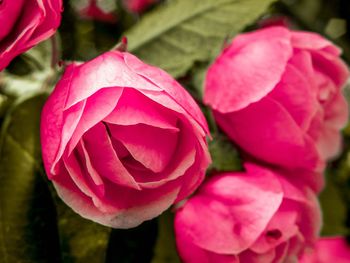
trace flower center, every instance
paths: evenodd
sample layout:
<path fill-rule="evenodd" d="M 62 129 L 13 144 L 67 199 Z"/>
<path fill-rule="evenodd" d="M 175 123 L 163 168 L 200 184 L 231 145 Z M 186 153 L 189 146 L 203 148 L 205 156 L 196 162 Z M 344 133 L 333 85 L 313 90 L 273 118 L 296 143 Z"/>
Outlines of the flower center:
<path fill-rule="evenodd" d="M 280 230 L 276 229 L 272 230 L 267 231 L 266 236 L 271 239 L 278 240 L 280 237 L 281 239 L 282 234 Z"/>

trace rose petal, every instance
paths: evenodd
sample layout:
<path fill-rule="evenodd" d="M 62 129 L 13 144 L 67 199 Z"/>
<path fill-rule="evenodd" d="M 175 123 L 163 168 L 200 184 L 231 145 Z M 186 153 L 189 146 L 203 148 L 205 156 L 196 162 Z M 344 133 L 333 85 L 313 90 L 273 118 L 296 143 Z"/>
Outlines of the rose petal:
<path fill-rule="evenodd" d="M 309 254 L 305 254 L 300 261 L 300 263 L 326 263 L 330 262 L 345 263 L 349 263 L 350 253 L 350 247 L 347 243 L 345 238 L 336 236 L 334 237 L 326 237 L 322 238 L 318 241 L 314 251 Z"/>
<path fill-rule="evenodd" d="M 33 46 L 44 39 L 46 39 L 53 35 L 59 26 L 61 21 L 61 14 L 60 14 L 63 10 L 63 1 L 59 0 L 48 0 L 44 1 L 40 0 L 41 1 L 37 1 L 42 12 L 42 19 L 40 24 L 33 33 L 29 42 L 28 43 L 29 46 Z"/>
<path fill-rule="evenodd" d="M 14 26 L 16 21 L 20 14 L 23 7 L 24 0 L 12 1 L 5 0 L 0 3 L 0 22 L 1 26 L 0 37 L 0 41 L 1 41 L 10 33 Z"/>
<path fill-rule="evenodd" d="M 72 107 L 67 110 L 64 111 L 63 121 L 63 125 L 62 130 L 60 136 L 61 138 L 59 147 L 52 165 L 50 172 L 54 175 L 58 172 L 56 172 L 56 167 L 58 163 L 62 157 L 65 150 L 66 146 L 71 138 L 79 122 L 85 107 L 86 103 L 86 101 L 81 101 Z"/>
<path fill-rule="evenodd" d="M 140 190 L 139 186 L 132 176 L 122 164 L 113 148 L 112 142 L 107 133 L 105 126 L 101 122 L 95 126 L 85 133 L 84 138 L 85 145 L 88 152 L 91 152 L 90 157 L 93 164 L 95 168 L 101 176 L 107 179 L 116 184 Z"/>
<path fill-rule="evenodd" d="M 286 109 L 303 131 L 307 131 L 307 130 L 310 125 L 312 118 L 315 114 L 319 106 L 316 95 L 307 80 L 297 68 L 289 64 L 286 66 L 286 70 L 280 82 L 275 88 L 268 96 L 279 102 Z"/>
<path fill-rule="evenodd" d="M 50 171 L 50 167 L 51 167 L 57 154 L 57 150 L 61 142 L 61 132 L 64 124 L 63 119 L 63 110 L 66 98 L 67 98 L 69 90 L 72 76 L 73 77 L 76 64 L 73 63 L 67 67 L 61 79 L 47 100 L 43 108 L 41 116 L 41 126 L 40 130 L 41 134 L 41 142 L 43 154 L 43 159 L 46 171 Z M 49 178 L 51 178 L 52 174 L 48 174 Z"/>
<path fill-rule="evenodd" d="M 153 85 L 126 67 L 123 58 L 123 54 L 119 52 L 114 51 L 112 52 L 107 52 L 90 61 L 87 62 L 76 68 L 75 78 L 72 81 L 72 87 L 84 87 L 84 89 L 79 88 L 71 89 L 66 103 L 65 108 L 68 108 L 80 101 L 89 97 L 100 89 L 108 87 L 127 87 L 140 88 L 148 90 L 159 90 L 159 88 Z"/>
<path fill-rule="evenodd" d="M 325 38 L 321 36 L 318 34 L 312 32 L 296 31 L 291 31 L 291 39 L 293 47 L 295 47 L 301 49 L 312 50 L 321 51 L 319 50 L 325 51 L 335 56 L 339 56 L 341 52 L 340 48 L 339 48 Z"/>
<path fill-rule="evenodd" d="M 221 176 L 213 177 L 210 182 L 204 185 L 200 192 L 189 200 L 184 207 L 177 212 L 177 217 L 178 227 L 182 227 L 186 228 L 191 239 L 197 246 L 207 250 L 222 254 L 238 254 L 250 247 L 264 230 L 270 220 L 282 202 L 283 194 L 278 182 L 272 174 L 256 167 L 248 164 L 247 169 L 257 170 L 248 175 L 244 174 L 225 174 Z M 247 192 L 254 193 L 254 195 L 246 195 Z M 198 225 L 198 217 L 202 222 Z"/>
<path fill-rule="evenodd" d="M 153 172 L 146 173 L 142 171 L 135 174 L 135 171 L 133 174 L 141 187 L 146 188 L 154 188 L 176 179 L 187 174 L 194 165 L 195 161 L 196 151 L 196 138 L 192 135 L 190 130 L 184 127 L 184 125 L 180 125 L 181 129 L 181 133 L 178 135 L 178 145 L 175 151 L 172 155 L 172 160 L 166 168 L 160 173 L 151 173 Z M 186 181 L 186 185 L 191 183 Z M 188 195 L 191 192 L 187 192 Z"/>
<path fill-rule="evenodd" d="M 147 168 L 155 172 L 160 172 L 166 168 L 176 149 L 178 140 L 178 133 L 171 130 L 165 130 L 142 124 L 137 125 L 127 126 L 113 125 L 109 125 L 112 136 L 123 144 L 133 157 Z"/>
<path fill-rule="evenodd" d="M 300 128 L 291 117 L 284 107 L 276 101 L 268 97 L 266 97 L 260 101 L 252 104 L 248 107 L 237 112 L 224 115 L 214 111 L 215 118 L 222 129 L 227 133 L 230 138 L 247 152 L 255 157 L 267 162 L 295 169 L 297 168 L 318 169 L 321 165 L 318 159 L 318 154 L 314 144 L 308 136 L 304 134 Z"/>
<path fill-rule="evenodd" d="M 166 129 L 170 129 L 174 131 L 180 131 L 176 126 L 177 119 L 175 115 L 171 112 L 165 108 L 160 105 L 149 99 L 139 92 L 137 90 L 125 88 L 122 96 L 118 103 L 117 107 L 103 120 L 109 122 L 113 124 L 123 125 L 127 126 L 128 125 L 145 124 L 159 128 Z"/>
<path fill-rule="evenodd" d="M 292 49 L 289 40 L 289 31 L 282 27 L 275 27 L 273 28 L 263 29 L 253 33 L 237 36 L 229 47 L 216 60 L 214 64 L 210 67 L 206 76 L 204 102 L 209 105 L 215 110 L 222 113 L 232 112 L 242 109 L 266 96 L 279 82 L 285 69 L 287 62 L 292 55 Z"/>
<path fill-rule="evenodd" d="M 191 243 L 191 238 L 188 234 L 186 228 L 180 227 L 175 227 L 176 235 L 176 244 L 181 258 L 183 262 L 190 263 L 196 263 L 200 262 L 203 263 L 213 263 L 211 262 L 220 263 L 238 263 L 240 262 L 235 255 L 222 255 L 214 253 L 215 252 L 208 251 L 197 246 L 192 242 Z M 177 223 L 178 217 L 175 217 L 175 226 L 179 224 L 181 225 L 181 222 Z"/>
<path fill-rule="evenodd" d="M 169 75 L 165 72 L 159 68 L 148 65 L 142 62 L 136 57 L 128 53 L 124 53 L 124 59 L 127 66 L 135 72 L 164 91 L 186 111 L 187 115 L 192 117 L 202 128 L 208 135 L 209 131 L 205 118 L 203 114 L 200 110 L 196 103 L 187 91 L 175 80 Z M 167 103 L 162 105 L 167 106 Z"/>
<path fill-rule="evenodd" d="M 117 104 L 119 99 L 123 92 L 123 88 L 114 87 L 112 88 L 108 88 L 102 89 L 98 91 L 92 96 L 87 99 L 85 107 L 80 119 L 71 137 L 70 141 L 68 145 L 68 155 L 72 151 L 85 132 L 104 119 L 108 115 L 113 111 Z M 96 109 L 98 105 L 98 110 Z M 63 146 L 66 147 L 66 145 Z"/>
<path fill-rule="evenodd" d="M 348 68 L 344 62 L 338 57 L 330 54 L 324 51 L 321 51 L 317 52 L 312 52 L 312 56 L 314 68 L 319 71 L 326 76 L 329 76 L 333 81 L 338 88 L 342 88 L 345 83 L 349 77 L 349 72 Z"/>
<path fill-rule="evenodd" d="M 260 254 L 266 253 L 270 250 L 275 249 L 279 245 L 287 241 L 298 233 L 297 219 L 299 215 L 298 210 L 299 207 L 297 203 L 289 201 L 284 200 L 281 206 L 277 212 L 272 218 L 263 234 L 259 238 L 250 248 L 253 252 Z"/>

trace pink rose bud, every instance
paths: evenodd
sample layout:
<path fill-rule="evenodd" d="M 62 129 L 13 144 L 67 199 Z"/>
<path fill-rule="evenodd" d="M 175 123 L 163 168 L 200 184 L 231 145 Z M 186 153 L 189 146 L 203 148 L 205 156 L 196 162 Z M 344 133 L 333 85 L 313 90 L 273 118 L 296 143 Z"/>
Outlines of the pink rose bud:
<path fill-rule="evenodd" d="M 210 159 L 205 138 L 209 133 L 206 121 L 199 108 L 190 95 L 173 78 L 158 68 L 147 65 L 128 52 L 110 51 L 86 63 L 72 63 L 67 69 L 43 108 L 41 124 L 41 136 L 43 160 L 48 177 L 52 180 L 61 198 L 74 210 L 82 216 L 107 226 L 119 228 L 130 228 L 159 215 L 171 205 L 183 199 L 193 192 L 203 180 Z"/>
<path fill-rule="evenodd" d="M 346 124 L 348 116 L 348 107 L 341 91 L 349 75 L 348 68 L 339 57 L 341 51 L 330 42 L 315 33 L 292 31 L 284 27 L 270 27 L 253 32 L 240 35 L 235 38 L 210 67 L 206 76 L 204 101 L 212 108 L 217 122 L 230 138 L 248 154 L 262 161 L 285 168 L 302 169 L 319 172 L 323 170 L 325 161 L 336 156 L 341 148 L 341 137 L 339 130 Z"/>
<path fill-rule="evenodd" d="M 159 1 L 160 0 L 123 0 L 124 5 L 126 9 L 130 12 L 135 13 L 142 13 L 152 5 Z"/>
<path fill-rule="evenodd" d="M 4 69 L 10 62 L 13 58 L 29 49 L 40 42 L 47 39 L 54 34 L 60 24 L 62 7 L 62 0 L 0 0 L 0 71 Z"/>
<path fill-rule="evenodd" d="M 305 253 L 300 262 L 301 263 L 350 263 L 350 246 L 343 237 L 330 237 L 328 238 L 320 238 L 316 245 L 315 249 L 312 251 L 306 251 L 310 253 Z"/>
<path fill-rule="evenodd" d="M 89 0 L 86 6 L 82 6 L 78 7 L 78 11 L 80 14 L 82 18 L 95 20 L 98 21 L 109 23 L 115 23 L 119 20 L 118 19 L 117 15 L 113 12 L 109 12 L 102 9 L 98 4 L 100 2 L 106 1 L 104 0 L 100 1 L 96 0 Z"/>
<path fill-rule="evenodd" d="M 317 239 L 320 226 L 320 210 L 315 195 L 307 188 L 298 188 L 289 182 L 281 175 L 253 164 L 245 163 L 246 172 L 232 172 L 215 175 L 203 184 L 197 193 L 185 203 L 183 207 L 179 208 L 175 217 L 175 226 L 176 242 L 179 253 L 184 263 L 224 263 L 233 262 L 240 263 L 296 262 L 306 248 L 312 247 Z"/>

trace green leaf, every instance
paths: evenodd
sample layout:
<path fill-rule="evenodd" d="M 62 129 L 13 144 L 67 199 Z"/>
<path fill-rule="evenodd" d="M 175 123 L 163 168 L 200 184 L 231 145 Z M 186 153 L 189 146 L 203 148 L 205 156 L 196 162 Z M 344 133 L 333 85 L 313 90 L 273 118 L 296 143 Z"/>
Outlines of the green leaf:
<path fill-rule="evenodd" d="M 167 71 L 175 77 L 183 76 L 193 65 L 197 61 L 209 61 L 218 54 L 224 43 L 225 39 L 232 37 L 254 21 L 265 12 L 268 6 L 276 0 L 174 0 L 159 6 L 153 11 L 143 17 L 126 35 L 129 45 L 129 51 L 151 64 L 158 66 Z"/>
<path fill-rule="evenodd" d="M 7 109 L 10 105 L 11 103 L 11 99 L 7 97 L 7 96 L 0 93 L 0 126 L 1 128 L 1 124 L 2 120 L 6 113 Z"/>
<path fill-rule="evenodd" d="M 106 263 L 112 263 L 116 262 L 121 263 L 147 263 L 151 262 L 153 255 L 153 251 L 156 240 L 158 230 L 157 225 L 157 219 L 152 219 L 154 220 L 147 221 L 143 223 L 139 226 L 135 228 L 131 229 L 116 229 L 112 230 L 110 238 L 107 252 Z"/>
<path fill-rule="evenodd" d="M 159 225 L 159 232 L 152 263 L 179 263 L 181 262 L 177 253 L 175 241 L 174 230 L 173 226 L 174 216 L 172 212 L 168 210 L 161 215 L 158 219 Z"/>
<path fill-rule="evenodd" d="M 213 140 L 209 142 L 209 149 L 212 159 L 212 163 L 209 169 L 214 169 L 218 171 L 238 171 L 242 170 L 242 165 L 241 160 L 239 154 L 237 150 L 229 139 L 224 135 L 218 133 L 213 135 Z"/>
<path fill-rule="evenodd" d="M 334 178 L 330 178 L 335 175 L 330 173 L 327 179 L 326 187 L 320 195 L 320 201 L 323 214 L 323 224 L 322 235 L 325 236 L 340 235 L 344 235 L 348 232 L 345 226 L 346 218 L 346 206 L 340 191 L 341 190 L 334 181 Z"/>
<path fill-rule="evenodd" d="M 52 85 L 56 79 L 57 72 L 52 69 L 51 64 L 51 57 L 52 51 L 50 39 L 41 43 L 15 59 L 5 71 L 0 73 L 0 86 L 3 92 L 12 96 L 18 97 L 32 93 L 41 91 Z"/>
<path fill-rule="evenodd" d="M 105 262 L 106 251 L 109 237 L 110 229 L 98 224 L 83 218 L 77 214 L 61 201 L 55 193 L 59 224 L 58 223 L 61 242 L 62 256 L 64 263 L 98 263 Z"/>
<path fill-rule="evenodd" d="M 39 130 L 40 116 L 42 106 L 47 97 L 46 93 L 25 98 L 15 102 L 5 119 L 2 129 L 0 144 L 0 258 L 2 263 L 24 262 L 29 263 L 42 263 L 46 262 L 50 263 L 61 262 L 60 255 L 59 243 L 55 208 L 47 185 L 42 173 L 41 162 Z"/>

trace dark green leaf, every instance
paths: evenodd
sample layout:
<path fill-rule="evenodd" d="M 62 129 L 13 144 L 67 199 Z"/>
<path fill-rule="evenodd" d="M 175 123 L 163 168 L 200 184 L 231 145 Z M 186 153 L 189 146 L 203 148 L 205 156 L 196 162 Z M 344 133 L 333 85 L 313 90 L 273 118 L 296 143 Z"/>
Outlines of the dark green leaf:
<path fill-rule="evenodd" d="M 208 61 L 217 55 L 224 43 L 225 39 L 230 38 L 239 32 L 265 12 L 267 7 L 276 0 L 173 0 L 161 6 L 143 17 L 139 23 L 126 33 L 129 41 L 129 50 L 147 62 L 155 65 L 167 71 L 175 77 L 183 76 L 192 66 L 195 61 Z"/>
<path fill-rule="evenodd" d="M 322 235 L 328 236 L 331 235 L 345 235 L 347 231 L 345 227 L 346 215 L 346 206 L 344 202 L 343 196 L 342 196 L 339 188 L 334 182 L 334 178 L 331 178 L 334 174 L 328 176 L 326 186 L 320 196 L 320 201 L 323 214 L 323 224 Z"/>
<path fill-rule="evenodd" d="M 51 57 L 52 53 L 51 40 L 48 40 L 41 43 L 15 59 L 5 71 L 0 73 L 0 85 L 3 93 L 18 97 L 30 93 L 42 91 L 49 86 L 51 86 L 54 81 L 57 74 L 51 67 Z"/>
<path fill-rule="evenodd" d="M 112 263 L 116 262 L 121 263 L 147 263 L 151 262 L 153 256 L 153 252 L 158 230 L 157 225 L 157 219 L 152 219 L 154 220 L 147 221 L 135 228 L 126 230 L 120 229 L 116 229 L 112 230 L 110 238 L 107 252 L 106 263 Z"/>
<path fill-rule="evenodd" d="M 42 94 L 17 101 L 7 115 L 2 129 L 0 145 L 0 258 L 2 263 L 12 263 L 16 262 L 37 263 L 46 262 L 51 263 L 60 262 L 60 252 L 55 208 L 47 185 L 41 171 L 41 161 L 39 131 L 40 115 L 42 106 L 47 96 Z"/>
<path fill-rule="evenodd" d="M 105 257 L 108 241 L 110 229 L 108 228 L 83 218 L 74 212 L 59 199 L 56 194 L 56 201 L 58 214 L 60 239 L 61 239 L 62 257 L 64 263 L 101 263 L 105 261 Z"/>
<path fill-rule="evenodd" d="M 174 230 L 173 226 L 174 216 L 171 211 L 166 211 L 158 218 L 159 226 L 159 232 L 157 241 L 154 254 L 155 254 L 152 263 L 180 263 L 179 257 L 177 253 L 175 241 Z"/>
<path fill-rule="evenodd" d="M 209 148 L 212 159 L 212 163 L 210 169 L 214 169 L 218 171 L 238 171 L 242 170 L 242 166 L 241 161 L 239 154 L 237 150 L 229 139 L 225 136 L 218 133 L 213 135 L 213 140 L 209 142 Z"/>

